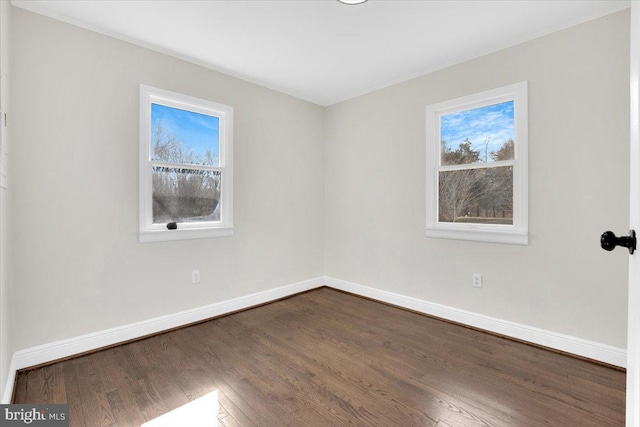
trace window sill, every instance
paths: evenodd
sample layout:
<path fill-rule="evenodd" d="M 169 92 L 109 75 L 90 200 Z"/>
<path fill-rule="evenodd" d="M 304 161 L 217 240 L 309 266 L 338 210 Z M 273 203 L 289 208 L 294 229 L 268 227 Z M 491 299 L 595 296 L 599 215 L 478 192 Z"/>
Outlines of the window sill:
<path fill-rule="evenodd" d="M 234 226 L 225 226 L 227 227 L 205 228 L 179 229 L 173 230 L 164 230 L 142 231 L 139 232 L 139 242 L 142 243 L 166 241 L 184 240 L 210 238 L 216 237 L 233 236 L 234 232 Z"/>
<path fill-rule="evenodd" d="M 425 233 L 427 237 L 484 242 L 493 243 L 499 243 L 519 245 L 528 245 L 528 233 L 508 230 L 482 230 L 464 229 L 438 228 L 425 227 Z"/>

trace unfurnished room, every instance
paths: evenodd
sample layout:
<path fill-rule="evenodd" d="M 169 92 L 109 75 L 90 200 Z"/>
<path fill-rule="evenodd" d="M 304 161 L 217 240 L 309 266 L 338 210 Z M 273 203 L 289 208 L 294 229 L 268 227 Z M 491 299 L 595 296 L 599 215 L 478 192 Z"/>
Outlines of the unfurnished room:
<path fill-rule="evenodd" d="M 241 426 L 640 427 L 640 259 L 635 233 L 640 230 L 640 2 L 620 0 L 0 0 L 0 426 Z"/>

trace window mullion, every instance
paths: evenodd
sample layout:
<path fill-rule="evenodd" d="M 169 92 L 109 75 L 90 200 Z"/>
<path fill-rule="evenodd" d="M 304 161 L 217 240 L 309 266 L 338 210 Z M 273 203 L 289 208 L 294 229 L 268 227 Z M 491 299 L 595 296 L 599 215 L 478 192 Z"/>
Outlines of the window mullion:
<path fill-rule="evenodd" d="M 498 168 L 496 167 L 514 166 L 516 161 L 512 160 L 506 160 L 504 161 L 499 161 L 487 163 L 475 163 L 471 164 L 451 165 L 439 166 L 438 171 L 453 171 L 460 170 L 481 169 Z"/>
<path fill-rule="evenodd" d="M 156 161 L 151 160 L 150 162 L 152 167 L 163 167 L 181 169 L 197 170 L 216 171 L 223 171 L 225 167 L 215 167 L 203 165 L 196 165 L 190 164 L 176 163 Z"/>

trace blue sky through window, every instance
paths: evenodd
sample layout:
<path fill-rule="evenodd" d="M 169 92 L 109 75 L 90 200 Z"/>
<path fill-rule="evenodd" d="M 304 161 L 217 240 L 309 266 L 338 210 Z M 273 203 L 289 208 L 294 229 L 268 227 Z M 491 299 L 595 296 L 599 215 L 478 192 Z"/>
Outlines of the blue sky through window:
<path fill-rule="evenodd" d="M 219 118 L 207 115 L 152 103 L 151 108 L 151 125 L 154 130 L 159 123 L 161 123 L 165 131 L 171 134 L 181 141 L 188 150 L 192 150 L 196 156 L 204 158 L 207 150 L 211 151 L 215 159 L 219 159 Z"/>
<path fill-rule="evenodd" d="M 514 121 L 514 101 L 501 103 L 441 116 L 440 120 L 441 130 L 440 138 L 454 151 L 467 137 L 472 143 L 472 149 L 480 152 L 480 158 L 485 159 L 485 145 L 488 139 L 488 157 L 490 161 L 490 153 L 498 151 L 502 145 L 510 139 L 515 140 Z"/>

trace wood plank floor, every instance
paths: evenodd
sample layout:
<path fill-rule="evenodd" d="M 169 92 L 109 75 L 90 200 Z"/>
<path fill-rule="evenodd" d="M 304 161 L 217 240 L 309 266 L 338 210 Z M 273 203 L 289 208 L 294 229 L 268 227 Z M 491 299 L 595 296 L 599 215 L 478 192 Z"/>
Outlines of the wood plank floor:
<path fill-rule="evenodd" d="M 211 410 L 220 426 L 338 426 L 343 425 L 451 427 L 464 426 L 538 426 L 585 427 L 624 426 L 625 374 L 616 370 L 455 325 L 326 288 L 322 288 L 267 305 L 156 336 L 18 374 L 14 403 L 69 403 L 71 426 L 138 426 L 177 408 L 188 409 L 190 402 L 217 391 L 217 411 L 213 404 Z"/>

